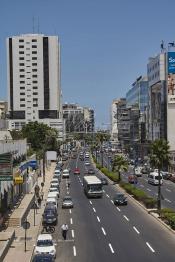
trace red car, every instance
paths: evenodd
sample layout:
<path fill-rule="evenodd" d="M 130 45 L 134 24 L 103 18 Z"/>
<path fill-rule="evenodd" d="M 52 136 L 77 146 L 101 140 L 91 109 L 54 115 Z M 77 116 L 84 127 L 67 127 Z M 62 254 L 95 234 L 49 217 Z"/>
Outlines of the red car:
<path fill-rule="evenodd" d="M 80 169 L 79 168 L 75 168 L 74 173 L 74 174 L 79 175 L 80 173 Z"/>

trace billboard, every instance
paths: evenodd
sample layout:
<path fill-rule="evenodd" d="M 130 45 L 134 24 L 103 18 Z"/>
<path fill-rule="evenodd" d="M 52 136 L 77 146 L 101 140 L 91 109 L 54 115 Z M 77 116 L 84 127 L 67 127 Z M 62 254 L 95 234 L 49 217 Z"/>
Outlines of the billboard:
<path fill-rule="evenodd" d="M 6 181 L 13 180 L 12 165 L 12 154 L 10 153 L 3 153 L 5 154 L 0 154 L 0 181 Z"/>
<path fill-rule="evenodd" d="M 168 52 L 168 74 L 175 74 L 175 52 Z"/>

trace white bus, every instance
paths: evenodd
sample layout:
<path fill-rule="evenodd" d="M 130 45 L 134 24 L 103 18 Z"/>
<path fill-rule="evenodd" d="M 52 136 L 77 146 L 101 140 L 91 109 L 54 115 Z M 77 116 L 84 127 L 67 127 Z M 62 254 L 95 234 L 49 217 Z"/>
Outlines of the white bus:
<path fill-rule="evenodd" d="M 84 176 L 83 181 L 83 183 L 84 191 L 88 198 L 89 197 L 102 197 L 103 195 L 102 183 L 100 179 L 95 176 Z"/>

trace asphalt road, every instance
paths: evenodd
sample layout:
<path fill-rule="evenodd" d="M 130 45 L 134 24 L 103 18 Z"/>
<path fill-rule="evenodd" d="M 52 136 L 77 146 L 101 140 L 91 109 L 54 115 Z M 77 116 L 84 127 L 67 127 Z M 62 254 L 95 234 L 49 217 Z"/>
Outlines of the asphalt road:
<path fill-rule="evenodd" d="M 62 179 L 61 186 L 61 194 L 59 202 L 59 208 L 58 223 L 56 231 L 52 236 L 57 244 L 57 256 L 56 261 L 63 262 L 75 261 L 82 262 L 98 262 L 117 261 L 124 262 L 131 261 L 140 262 L 140 260 L 147 262 L 157 261 L 162 262 L 175 260 L 174 248 L 175 242 L 174 234 L 173 234 L 161 225 L 151 216 L 133 201 L 128 198 L 128 206 L 117 207 L 112 203 L 113 196 L 119 189 L 115 186 L 111 184 L 104 186 L 104 194 L 102 199 L 88 199 L 83 192 L 83 177 L 85 169 L 83 161 L 71 160 L 69 166 L 72 171 L 77 164 L 81 171 L 81 175 L 74 175 L 72 172 L 70 177 L 71 183 L 69 190 L 66 185 L 66 179 Z M 72 196 L 74 203 L 74 209 L 62 210 L 61 205 L 62 198 L 68 193 Z M 65 221 L 69 227 L 67 240 L 65 241 L 62 239 L 60 227 Z M 102 176 L 99 172 L 96 176 Z"/>

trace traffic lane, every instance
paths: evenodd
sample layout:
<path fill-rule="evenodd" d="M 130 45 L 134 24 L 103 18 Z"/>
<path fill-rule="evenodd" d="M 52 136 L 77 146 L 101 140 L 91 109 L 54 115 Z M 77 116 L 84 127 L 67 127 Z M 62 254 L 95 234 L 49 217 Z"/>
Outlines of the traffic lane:
<path fill-rule="evenodd" d="M 94 262 L 99 261 L 108 261 L 110 258 L 110 261 L 116 261 L 116 257 L 114 257 L 108 244 L 102 236 L 101 230 L 98 226 L 98 222 L 95 216 L 88 200 L 84 193 L 82 184 L 79 181 L 79 177 L 82 181 L 82 177 L 76 175 L 72 177 L 71 186 L 71 193 L 74 199 L 76 199 L 75 206 L 73 213 L 73 221 L 75 221 L 74 225 L 75 231 L 75 244 L 77 252 L 77 261 L 90 261 Z"/>
<path fill-rule="evenodd" d="M 153 185 L 149 184 L 148 183 L 147 179 L 142 177 L 138 177 L 138 183 L 133 186 L 137 186 L 135 187 L 139 188 L 145 192 L 147 194 L 152 197 L 157 198 L 158 193 L 158 186 Z M 171 200 L 171 198 L 168 191 L 167 190 L 166 185 L 163 183 L 162 187 L 161 185 L 162 199 L 162 207 L 173 208 L 175 207 L 175 201 Z M 123 181 L 128 183 L 128 175 L 126 174 L 122 174 Z"/>
<path fill-rule="evenodd" d="M 128 221 L 126 215 L 125 218 L 111 202 L 105 197 L 101 199 L 92 200 L 92 204 L 96 211 L 96 215 L 100 218 L 100 226 L 105 230 L 106 234 L 107 241 L 111 243 L 114 251 L 117 255 L 117 259 L 120 261 L 136 261 L 140 262 L 140 260 L 149 261 L 159 261 L 155 258 L 155 254 L 150 249 L 147 245 L 146 241 L 141 238 L 140 235 L 135 232 Z"/>
<path fill-rule="evenodd" d="M 127 206 L 123 206 L 115 207 L 126 220 L 126 217 L 131 225 L 131 227 L 137 234 L 141 235 L 145 242 L 151 243 L 151 245 L 155 250 L 159 252 L 160 256 L 165 258 L 164 259 L 169 256 L 169 259 L 175 259 L 175 256 L 173 251 L 174 241 L 174 234 L 172 233 L 166 228 L 162 225 L 150 215 L 149 216 L 148 212 L 143 209 L 133 200 L 129 198 L 128 199 L 128 204 Z M 108 186 L 106 187 L 105 188 L 105 197 L 109 200 L 109 204 L 113 198 L 113 197 L 116 192 L 120 192 L 119 187 L 118 190 L 115 188 L 119 186 Z M 165 245 L 166 242 L 166 247 Z"/>

